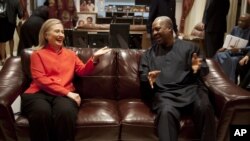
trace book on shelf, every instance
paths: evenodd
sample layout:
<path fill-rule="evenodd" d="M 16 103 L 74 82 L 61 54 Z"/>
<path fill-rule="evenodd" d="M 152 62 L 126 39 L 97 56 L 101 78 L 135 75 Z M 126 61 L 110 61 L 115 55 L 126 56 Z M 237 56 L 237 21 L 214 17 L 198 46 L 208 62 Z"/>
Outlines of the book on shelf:
<path fill-rule="evenodd" d="M 245 48 L 247 46 L 248 42 L 249 41 L 242 38 L 231 35 L 226 35 L 226 37 L 224 41 L 223 48 L 231 49 L 234 48 Z"/>

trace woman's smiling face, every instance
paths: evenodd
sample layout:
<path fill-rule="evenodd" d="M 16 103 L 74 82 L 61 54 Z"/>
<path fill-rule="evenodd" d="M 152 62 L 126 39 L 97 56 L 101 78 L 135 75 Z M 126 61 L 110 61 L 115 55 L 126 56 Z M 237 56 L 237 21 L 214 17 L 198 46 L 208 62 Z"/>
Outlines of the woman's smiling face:
<path fill-rule="evenodd" d="M 46 38 L 48 42 L 52 47 L 59 48 L 63 46 L 64 37 L 65 37 L 64 33 L 64 29 L 62 24 L 56 24 L 52 26 L 51 26 L 49 30 L 46 33 Z"/>

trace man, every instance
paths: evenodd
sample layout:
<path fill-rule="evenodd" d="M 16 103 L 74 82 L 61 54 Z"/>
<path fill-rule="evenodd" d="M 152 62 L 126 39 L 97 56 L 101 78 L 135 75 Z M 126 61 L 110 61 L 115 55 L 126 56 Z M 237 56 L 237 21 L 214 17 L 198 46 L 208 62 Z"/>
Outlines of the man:
<path fill-rule="evenodd" d="M 215 124 L 213 111 L 207 94 L 207 90 L 203 84 L 200 76 L 205 76 L 208 72 L 208 68 L 205 59 L 198 57 L 199 53 L 199 49 L 193 44 L 179 39 L 175 39 L 173 35 L 173 25 L 171 19 L 165 16 L 162 16 L 155 19 L 152 25 L 152 34 L 156 44 L 155 44 L 142 56 L 139 69 L 140 75 L 141 86 L 143 94 L 149 94 L 153 95 L 152 109 L 157 113 L 156 123 L 158 136 L 160 141 L 177 141 L 178 137 L 178 131 L 180 127 L 179 121 L 182 115 L 187 114 L 191 114 L 199 135 L 201 136 L 201 141 L 215 141 Z"/>
<path fill-rule="evenodd" d="M 21 27 L 20 32 L 20 39 L 19 41 L 17 55 L 20 55 L 22 50 L 26 48 L 29 48 L 33 46 L 37 46 L 38 45 L 39 33 L 41 27 L 43 23 L 47 20 L 49 16 L 49 11 L 48 4 L 46 1 L 43 6 L 41 6 L 34 10 L 32 14 L 24 23 Z"/>
<path fill-rule="evenodd" d="M 226 31 L 227 27 L 227 15 L 229 10 L 230 4 L 229 0 L 207 0 L 206 4 L 203 18 L 203 22 L 205 26 L 205 48 L 206 56 L 209 57 L 213 57 L 216 53 L 218 49 L 222 47 L 224 39 L 224 35 Z"/>
<path fill-rule="evenodd" d="M 246 51 L 247 49 L 247 53 L 243 55 L 245 56 L 241 58 L 237 67 L 240 77 L 240 82 L 239 86 L 245 89 L 249 90 L 250 76 L 250 65 L 249 61 L 250 57 L 250 35 L 248 37 L 248 45 Z M 248 33 L 250 34 L 250 15 L 248 14 L 246 14 L 247 18 L 246 16 L 246 21 L 245 23 L 247 27 L 248 25 L 248 31 L 249 31 Z M 242 24 L 244 24 L 243 22 Z"/>
<path fill-rule="evenodd" d="M 249 88 L 250 78 L 250 65 L 249 61 L 250 57 L 250 51 L 248 51 L 248 52 L 239 62 L 238 68 L 240 77 L 240 82 L 239 86 L 245 89 L 250 90 Z"/>
<path fill-rule="evenodd" d="M 216 54 L 215 54 L 214 58 L 221 66 L 225 73 L 233 82 L 237 83 L 237 73 L 236 71 L 237 65 L 239 62 L 240 58 L 242 58 L 245 53 L 246 55 L 247 49 L 248 47 L 245 48 L 240 50 L 236 48 L 228 49 L 224 48 L 220 48 Z M 230 34 L 234 36 L 236 36 L 246 40 L 250 40 L 250 15 L 248 14 L 243 14 L 239 17 L 238 22 L 238 26 L 235 26 L 232 30 Z M 250 42 L 249 41 L 247 46 L 249 46 L 250 46 Z"/>
<path fill-rule="evenodd" d="M 88 25 L 93 24 L 93 18 L 91 17 L 87 17 L 86 21 L 87 19 L 87 24 L 90 24 Z"/>

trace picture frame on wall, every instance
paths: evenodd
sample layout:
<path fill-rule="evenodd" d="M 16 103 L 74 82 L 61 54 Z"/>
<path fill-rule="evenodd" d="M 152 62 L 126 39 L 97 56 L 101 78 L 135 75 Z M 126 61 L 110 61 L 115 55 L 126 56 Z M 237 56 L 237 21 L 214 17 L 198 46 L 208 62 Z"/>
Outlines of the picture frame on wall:
<path fill-rule="evenodd" d="M 97 11 L 95 4 L 95 0 L 80 0 L 79 7 L 79 11 L 82 12 L 91 12 L 89 13 Z"/>
<path fill-rule="evenodd" d="M 94 12 L 92 13 L 88 12 L 84 13 L 86 12 L 79 12 L 78 15 L 79 18 L 78 19 L 77 26 L 82 26 L 88 24 L 89 25 L 97 23 L 96 22 L 96 13 Z"/>

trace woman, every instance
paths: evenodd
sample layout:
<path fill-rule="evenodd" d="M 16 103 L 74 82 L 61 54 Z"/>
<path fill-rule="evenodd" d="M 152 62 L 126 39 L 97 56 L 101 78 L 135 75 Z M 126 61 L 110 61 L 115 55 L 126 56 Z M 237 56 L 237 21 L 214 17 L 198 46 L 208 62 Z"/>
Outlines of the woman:
<path fill-rule="evenodd" d="M 19 19 L 23 18 L 23 11 L 21 6 L 19 2 L 19 0 L 14 0 L 8 1 L 6 0 L 6 12 L 4 16 L 0 17 L 0 32 L 1 30 L 0 37 L 0 54 L 1 62 L 4 63 L 6 58 L 6 49 L 5 51 L 6 46 L 6 42 L 9 41 L 10 52 L 10 56 L 13 56 L 14 42 L 13 38 L 16 26 L 17 16 Z"/>
<path fill-rule="evenodd" d="M 32 141 L 74 141 L 74 136 L 75 124 L 78 111 L 81 101 L 80 95 L 74 92 L 74 87 L 72 81 L 74 74 L 81 76 L 89 74 L 93 69 L 99 57 L 100 56 L 110 51 L 107 47 L 103 48 L 94 53 L 94 55 L 85 64 L 78 58 L 74 52 L 63 47 L 64 33 L 64 29 L 61 21 L 57 19 L 48 19 L 42 26 L 39 35 L 39 49 L 33 52 L 31 56 L 31 68 L 32 82 L 30 86 L 21 97 L 22 98 L 21 105 L 21 113 L 28 118 L 30 127 L 30 136 Z"/>
<path fill-rule="evenodd" d="M 49 17 L 49 12 L 48 3 L 44 2 L 44 5 L 40 6 L 33 11 L 31 16 L 24 22 L 20 28 L 19 45 L 18 43 L 17 55 L 21 55 L 22 50 L 26 48 L 30 48 L 33 46 L 38 46 L 38 38 L 40 29 L 42 25 Z"/>

